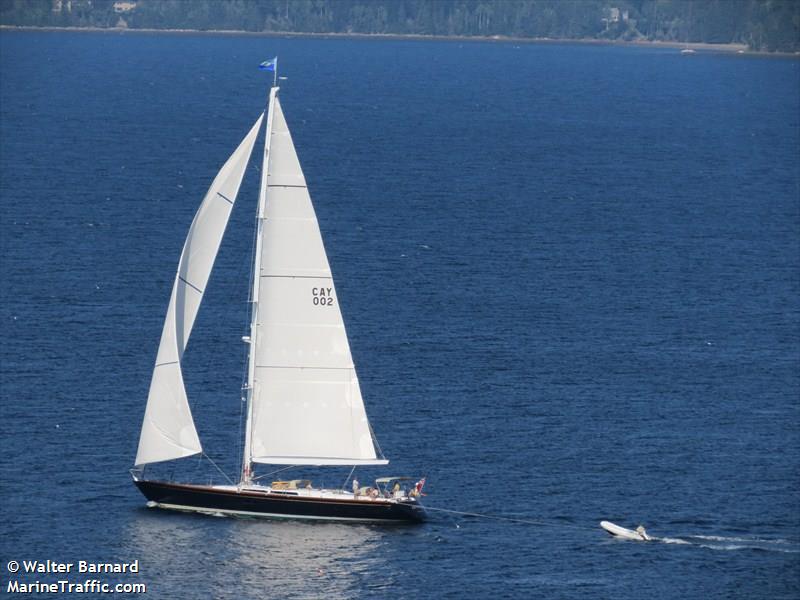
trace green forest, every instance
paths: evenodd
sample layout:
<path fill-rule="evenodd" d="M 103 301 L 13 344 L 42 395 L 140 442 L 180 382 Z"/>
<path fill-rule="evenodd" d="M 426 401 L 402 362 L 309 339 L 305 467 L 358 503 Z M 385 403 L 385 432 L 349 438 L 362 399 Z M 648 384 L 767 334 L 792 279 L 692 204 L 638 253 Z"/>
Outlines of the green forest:
<path fill-rule="evenodd" d="M 541 38 L 583 40 L 634 40 L 746 44 L 751 50 L 800 52 L 800 2 L 796 0 L 0 0 L 0 25 L 25 26 L 222 30 L 261 32 L 334 33 Z"/>

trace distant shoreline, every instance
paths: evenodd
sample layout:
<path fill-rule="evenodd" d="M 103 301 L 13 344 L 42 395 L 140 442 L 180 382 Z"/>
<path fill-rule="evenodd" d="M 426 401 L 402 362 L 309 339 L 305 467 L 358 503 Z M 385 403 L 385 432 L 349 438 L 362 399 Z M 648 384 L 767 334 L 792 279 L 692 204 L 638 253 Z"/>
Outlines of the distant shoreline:
<path fill-rule="evenodd" d="M 701 42 L 684 42 L 641 40 L 570 39 L 554 38 L 535 38 L 504 36 L 463 36 L 379 33 L 340 33 L 294 32 L 270 31 L 256 32 L 237 30 L 152 29 L 148 28 L 54 27 L 22 26 L 0 25 L 0 31 L 8 30 L 29 31 L 61 31 L 98 33 L 142 34 L 197 35 L 217 35 L 271 37 L 303 37 L 316 38 L 386 40 L 431 40 L 439 41 L 517 43 L 534 44 L 568 44 L 614 46 L 631 46 L 676 49 L 715 53 L 722 53 L 755 56 L 800 58 L 800 53 L 756 51 L 750 49 L 744 44 L 720 44 Z"/>

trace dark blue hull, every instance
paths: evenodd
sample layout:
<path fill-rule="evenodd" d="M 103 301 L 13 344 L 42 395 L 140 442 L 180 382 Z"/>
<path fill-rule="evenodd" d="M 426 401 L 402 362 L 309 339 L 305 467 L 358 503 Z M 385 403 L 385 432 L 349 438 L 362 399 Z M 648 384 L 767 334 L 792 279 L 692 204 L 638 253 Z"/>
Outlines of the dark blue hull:
<path fill-rule="evenodd" d="M 217 487 L 155 481 L 135 480 L 136 485 L 146 498 L 164 508 L 203 512 L 217 512 L 257 517 L 347 521 L 366 521 L 392 523 L 420 523 L 427 517 L 424 508 L 415 501 L 341 499 L 310 497 L 277 492 L 268 493 L 255 490 L 224 489 Z"/>

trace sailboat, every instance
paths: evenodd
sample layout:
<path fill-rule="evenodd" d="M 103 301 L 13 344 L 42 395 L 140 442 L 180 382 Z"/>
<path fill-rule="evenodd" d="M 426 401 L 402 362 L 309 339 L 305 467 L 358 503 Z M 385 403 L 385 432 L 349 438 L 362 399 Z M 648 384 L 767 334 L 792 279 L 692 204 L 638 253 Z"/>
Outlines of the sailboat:
<path fill-rule="evenodd" d="M 354 485 L 352 490 L 315 488 L 309 480 L 273 481 L 267 485 L 254 471 L 259 464 L 292 467 L 387 465 L 367 418 L 331 271 L 307 186 L 281 105 L 275 76 L 266 107 L 214 179 L 193 220 L 183 248 L 169 302 L 152 378 L 132 477 L 150 506 L 200 513 L 346 521 L 393 522 L 421 522 L 427 517 L 420 499 L 423 480 L 405 488 L 408 477 L 381 477 L 372 488 Z M 150 479 L 145 476 L 145 466 L 204 453 L 194 423 L 183 379 L 182 360 L 215 259 L 257 138 L 263 127 L 265 136 L 257 210 L 249 335 L 242 338 L 248 346 L 247 378 L 242 391 L 247 406 L 241 473 L 238 483 L 202 485 Z"/>

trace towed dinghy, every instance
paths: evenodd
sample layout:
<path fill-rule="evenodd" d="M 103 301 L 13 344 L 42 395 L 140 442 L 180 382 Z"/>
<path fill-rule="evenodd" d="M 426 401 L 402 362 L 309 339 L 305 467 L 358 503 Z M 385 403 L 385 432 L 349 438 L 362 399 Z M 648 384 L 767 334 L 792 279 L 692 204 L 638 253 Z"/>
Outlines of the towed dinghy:
<path fill-rule="evenodd" d="M 639 525 L 636 530 L 630 530 L 607 521 L 601 521 L 600 526 L 607 532 L 613 536 L 619 538 L 637 541 L 651 541 L 655 538 L 650 537 L 643 526 Z"/>

